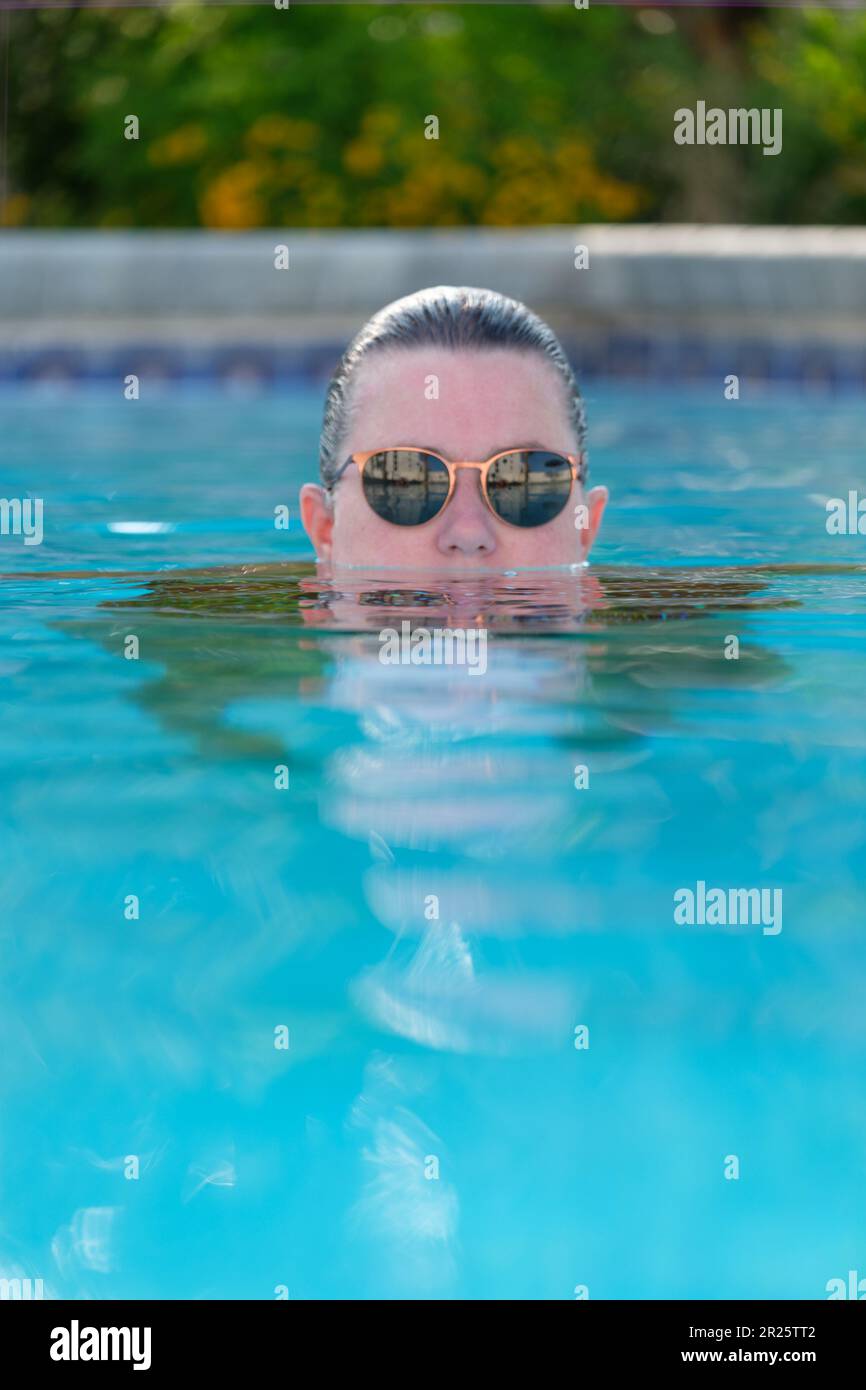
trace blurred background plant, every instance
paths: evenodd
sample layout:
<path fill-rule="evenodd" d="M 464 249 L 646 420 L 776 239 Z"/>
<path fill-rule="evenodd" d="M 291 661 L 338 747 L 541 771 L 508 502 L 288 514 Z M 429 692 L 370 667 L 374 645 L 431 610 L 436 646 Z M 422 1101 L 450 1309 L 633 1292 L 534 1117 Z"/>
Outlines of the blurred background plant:
<path fill-rule="evenodd" d="M 46 8 L 3 15 L 9 84 L 5 166 L 0 183 L 0 224 L 27 227 L 262 227 L 509 225 L 594 221 L 673 221 L 786 223 L 863 223 L 866 210 L 866 14 L 850 10 L 731 9 L 545 5 L 291 5 L 215 6 L 201 1 L 154 8 L 110 9 Z M 764 157 L 759 147 L 680 148 L 673 143 L 673 111 L 702 99 L 710 105 L 782 107 L 785 141 L 780 157 Z M 124 118 L 133 113 L 141 122 L 138 141 L 124 139 Z M 439 140 L 425 139 L 425 117 L 439 118 Z"/>

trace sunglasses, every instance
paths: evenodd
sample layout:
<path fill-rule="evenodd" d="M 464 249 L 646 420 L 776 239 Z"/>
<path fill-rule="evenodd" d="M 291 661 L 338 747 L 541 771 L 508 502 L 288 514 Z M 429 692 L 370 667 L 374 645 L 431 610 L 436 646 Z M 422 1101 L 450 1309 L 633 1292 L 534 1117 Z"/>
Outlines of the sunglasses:
<path fill-rule="evenodd" d="M 483 462 L 447 460 L 431 451 L 413 447 L 400 447 L 350 455 L 327 490 L 331 492 L 348 467 L 354 463 L 359 470 L 364 497 L 377 516 L 391 524 L 408 527 L 424 525 L 442 512 L 454 493 L 458 469 L 471 468 L 479 470 L 482 493 L 488 507 L 498 519 L 510 525 L 525 528 L 540 527 L 560 515 L 569 501 L 575 480 L 583 482 L 585 475 L 585 455 L 565 455 L 544 449 L 520 448 L 504 451 Z"/>

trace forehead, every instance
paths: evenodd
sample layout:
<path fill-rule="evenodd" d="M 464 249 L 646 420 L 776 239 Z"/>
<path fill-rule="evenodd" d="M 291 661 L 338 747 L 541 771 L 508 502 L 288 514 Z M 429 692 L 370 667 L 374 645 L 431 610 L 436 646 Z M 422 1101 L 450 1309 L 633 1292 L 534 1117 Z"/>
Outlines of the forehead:
<path fill-rule="evenodd" d="M 538 353 L 513 350 L 460 350 L 422 347 L 375 352 L 361 365 L 355 380 L 345 444 L 347 453 L 411 444 L 426 446 L 452 458 L 481 460 L 498 451 L 522 444 L 535 444 L 565 453 L 576 451 L 577 444 L 571 424 L 565 387 L 555 367 Z"/>

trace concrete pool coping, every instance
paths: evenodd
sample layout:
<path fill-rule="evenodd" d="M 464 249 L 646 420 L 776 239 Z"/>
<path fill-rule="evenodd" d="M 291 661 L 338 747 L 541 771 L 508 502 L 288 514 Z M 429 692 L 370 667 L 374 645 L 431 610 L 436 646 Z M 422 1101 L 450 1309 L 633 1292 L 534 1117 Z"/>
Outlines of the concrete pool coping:
<path fill-rule="evenodd" d="M 428 284 L 479 284 L 525 299 L 559 331 L 580 366 L 640 373 L 642 362 L 682 369 L 702 353 L 723 363 L 739 353 L 782 361 L 825 359 L 820 371 L 866 379 L 866 230 L 857 228 L 594 225 L 527 229 L 281 230 L 236 233 L 191 231 L 13 231 L 0 238 L 0 377 L 38 374 L 47 355 L 79 363 L 83 374 L 99 373 L 99 360 L 132 346 L 174 356 L 178 370 L 212 371 L 214 353 L 254 351 L 277 362 L 284 348 L 322 360 L 332 358 L 373 311 L 394 298 Z M 275 269 L 275 247 L 288 247 L 289 269 Z M 575 269 L 575 247 L 588 248 L 589 267 Z"/>

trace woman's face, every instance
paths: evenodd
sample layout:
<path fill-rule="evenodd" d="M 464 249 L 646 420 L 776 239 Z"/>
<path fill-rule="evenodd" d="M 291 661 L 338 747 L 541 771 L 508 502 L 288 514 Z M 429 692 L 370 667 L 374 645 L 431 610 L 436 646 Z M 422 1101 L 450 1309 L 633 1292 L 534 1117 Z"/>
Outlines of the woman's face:
<path fill-rule="evenodd" d="M 378 353 L 361 366 L 355 379 L 347 433 L 342 442 L 340 463 L 353 454 L 416 444 L 451 460 L 482 461 L 510 448 L 531 445 L 564 454 L 578 453 L 562 383 L 554 367 L 538 354 L 511 350 L 454 350 L 443 348 L 416 348 Z M 607 498 L 607 489 L 598 486 L 585 493 L 576 480 L 569 503 L 558 517 L 539 527 L 522 528 L 500 521 L 484 502 L 477 470 L 459 469 L 455 490 L 445 509 L 422 527 L 397 526 L 378 517 L 365 500 L 357 467 L 351 464 L 330 496 L 318 485 L 306 484 L 301 491 L 301 518 L 319 559 L 339 565 L 475 570 L 573 564 L 584 560 L 595 537 Z M 585 503 L 586 513 L 574 510 Z"/>

